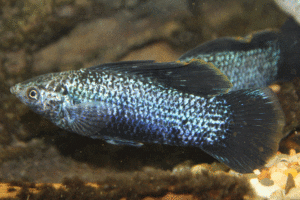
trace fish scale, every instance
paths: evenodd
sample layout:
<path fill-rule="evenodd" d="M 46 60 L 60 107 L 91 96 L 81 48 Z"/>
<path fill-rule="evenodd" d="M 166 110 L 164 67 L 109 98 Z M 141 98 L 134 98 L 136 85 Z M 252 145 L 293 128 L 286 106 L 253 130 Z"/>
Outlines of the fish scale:
<path fill-rule="evenodd" d="M 202 59 L 207 62 L 210 62 L 223 72 L 233 84 L 233 87 L 229 90 L 233 91 L 241 89 L 256 88 L 269 85 L 276 80 L 276 77 L 278 73 L 278 67 L 281 59 L 280 55 L 281 51 L 278 39 L 278 33 L 270 31 L 265 31 L 252 34 L 242 39 L 238 38 L 222 38 L 205 43 L 189 51 L 180 57 L 179 60 L 183 62 L 188 62 L 194 59 Z"/>
<path fill-rule="evenodd" d="M 300 63 L 299 59 L 300 49 L 300 26 L 293 18 L 289 18 L 282 26 L 279 30 L 266 30 L 252 33 L 245 37 L 225 37 L 216 39 L 202 44 L 180 56 L 179 61 L 184 62 L 189 62 L 194 59 L 202 59 L 207 62 L 211 63 L 227 76 L 233 85 L 230 91 L 235 91 L 241 89 L 266 87 L 276 81 L 288 81 L 300 76 Z"/>
<path fill-rule="evenodd" d="M 183 143 L 175 145 L 191 145 L 187 139 L 191 135 L 201 135 L 202 131 L 204 135 L 212 135 L 205 132 L 213 132 L 217 130 L 216 126 L 221 124 L 226 119 L 213 120 L 214 117 L 230 118 L 224 115 L 224 107 L 222 106 L 219 108 L 222 113 L 213 112 L 209 113 L 211 107 L 215 107 L 214 105 L 218 104 L 222 105 L 223 103 L 210 99 L 208 103 L 205 98 L 195 98 L 194 95 L 189 95 L 165 88 L 156 87 L 153 85 L 145 84 L 141 81 L 134 80 L 133 78 L 126 81 L 122 78 L 115 77 L 102 73 L 100 76 L 98 73 L 92 74 L 86 70 L 82 70 L 77 74 L 78 80 L 82 86 L 78 88 L 87 88 L 87 90 L 81 90 L 80 96 L 75 99 L 81 99 L 81 103 L 93 101 L 102 101 L 107 103 L 109 107 L 106 112 L 111 113 L 115 118 L 114 123 L 108 121 L 106 129 L 109 127 L 113 130 L 114 134 L 110 134 L 109 137 L 117 137 L 121 134 L 124 139 L 131 139 L 131 137 L 148 142 L 158 142 L 156 138 L 162 138 L 157 134 L 163 132 L 156 129 L 164 129 L 167 135 L 175 131 L 177 136 L 183 137 Z M 100 82 L 108 87 L 99 87 L 99 90 L 94 92 L 101 94 L 92 99 L 86 94 L 92 92 L 85 86 L 90 84 L 89 78 L 82 78 L 87 76 L 87 72 L 91 76 L 90 78 L 99 77 L 103 77 Z M 186 113 L 195 113 L 194 118 L 201 119 L 198 123 L 194 123 L 187 118 Z M 139 138 L 136 126 L 140 126 L 148 137 Z M 138 88 L 138 93 L 133 89 L 129 89 L 122 84 L 129 86 L 130 82 L 135 82 L 135 88 Z M 196 105 L 192 104 L 182 104 L 182 102 L 190 102 L 194 98 L 194 102 L 199 101 Z M 119 124 L 126 124 L 130 127 L 121 128 L 123 127 L 114 128 Z M 148 125 L 146 126 L 141 123 L 137 124 L 135 122 L 142 119 Z M 165 101 L 166 103 L 159 105 L 154 104 L 155 101 Z M 160 141 L 165 144 L 173 144 L 169 141 Z M 187 119 L 188 121 L 184 126 L 181 122 Z M 132 99 L 138 99 L 138 102 L 130 101 Z M 203 121 L 209 121 L 210 123 L 204 124 Z M 122 110 L 122 112 L 114 112 L 117 110 Z M 127 121 L 129 117 L 133 122 Z M 111 91 L 116 91 L 114 96 Z M 193 107 L 193 111 L 190 111 L 190 107 Z M 69 89 L 76 92 L 76 89 Z M 193 130 L 189 127 L 193 125 Z M 203 107 L 206 107 L 206 113 Z M 128 132 L 129 135 L 123 134 Z"/>
<path fill-rule="evenodd" d="M 138 147 L 148 142 L 181 146 L 190 146 L 201 149 L 238 172 L 248 173 L 257 168 L 261 168 L 278 150 L 279 142 L 285 135 L 282 131 L 285 124 L 284 114 L 276 96 L 270 89 L 264 87 L 276 80 L 287 80 L 300 75 L 299 56 L 300 51 L 299 26 L 293 19 L 288 19 L 279 31 L 264 31 L 255 33 L 243 38 L 221 38 L 205 43 L 181 56 L 178 61 L 165 63 L 156 63 L 152 61 L 136 61 L 109 63 L 75 71 L 46 74 L 28 80 L 11 87 L 11 92 L 35 112 L 47 118 L 60 127 L 85 136 L 93 138 L 103 139 L 109 143 L 117 145 L 130 145 Z"/>
<path fill-rule="evenodd" d="M 150 61 L 138 61 L 111 63 L 80 70 L 42 75 L 11 87 L 11 92 L 34 111 L 50 120 L 59 127 L 87 137 L 103 139 L 109 143 L 117 145 L 130 145 L 138 147 L 146 143 L 155 143 L 179 146 L 188 146 L 200 148 L 220 161 L 240 172 L 250 172 L 254 169 L 262 167 L 267 160 L 277 152 L 279 142 L 282 137 L 282 129 L 284 125 L 284 116 L 277 99 L 270 89 L 254 89 L 242 90 L 226 93 L 233 86 L 226 76 L 219 71 L 216 67 L 202 60 L 187 62 L 179 62 L 157 63 Z"/>

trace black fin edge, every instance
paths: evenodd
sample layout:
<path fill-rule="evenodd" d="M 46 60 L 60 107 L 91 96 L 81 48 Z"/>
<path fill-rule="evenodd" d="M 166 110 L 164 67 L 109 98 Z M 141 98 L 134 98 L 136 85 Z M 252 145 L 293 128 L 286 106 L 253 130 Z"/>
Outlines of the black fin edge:
<path fill-rule="evenodd" d="M 225 98 L 231 108 L 233 121 L 230 125 L 227 137 L 218 144 L 214 145 L 207 145 L 205 144 L 201 147 L 208 153 L 231 168 L 241 173 L 250 173 L 255 169 L 262 168 L 276 153 L 278 149 L 280 140 L 283 138 L 283 128 L 285 124 L 285 117 L 280 105 L 276 96 L 268 87 L 264 89 L 250 90 L 243 90 L 231 92 L 217 98 Z"/>
<path fill-rule="evenodd" d="M 232 86 L 232 85 L 227 76 L 226 76 L 217 68 L 212 64 L 199 59 L 196 59 L 189 62 L 175 62 L 155 63 L 151 61 L 131 62 L 125 62 L 105 64 L 89 68 L 88 70 L 93 70 L 100 71 L 107 70 L 112 73 L 123 73 L 129 76 L 139 76 L 144 78 L 145 83 L 156 81 L 156 85 L 161 85 L 170 88 L 174 88 L 186 93 L 192 93 L 196 95 L 204 95 L 211 96 L 216 95 L 222 93 L 227 93 Z"/>
<path fill-rule="evenodd" d="M 279 33 L 275 31 L 264 30 L 266 31 L 262 31 L 251 34 L 245 37 L 229 37 L 219 38 L 202 44 L 180 56 L 178 60 L 181 61 L 187 61 L 191 59 L 192 58 L 197 58 L 199 54 L 211 54 L 216 52 L 233 51 L 247 51 L 253 49 L 262 48 L 267 48 L 270 46 L 270 42 L 276 42 L 278 41 Z"/>

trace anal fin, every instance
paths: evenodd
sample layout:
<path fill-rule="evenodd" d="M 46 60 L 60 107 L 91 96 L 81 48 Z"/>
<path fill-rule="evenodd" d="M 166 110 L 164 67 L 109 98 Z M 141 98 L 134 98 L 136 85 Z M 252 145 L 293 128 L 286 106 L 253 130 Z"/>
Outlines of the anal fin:
<path fill-rule="evenodd" d="M 104 139 L 107 143 L 115 145 L 123 145 L 132 146 L 139 147 L 143 146 L 143 143 L 138 142 L 130 140 L 120 139 L 121 138 L 111 137 L 105 136 L 100 138 Z"/>

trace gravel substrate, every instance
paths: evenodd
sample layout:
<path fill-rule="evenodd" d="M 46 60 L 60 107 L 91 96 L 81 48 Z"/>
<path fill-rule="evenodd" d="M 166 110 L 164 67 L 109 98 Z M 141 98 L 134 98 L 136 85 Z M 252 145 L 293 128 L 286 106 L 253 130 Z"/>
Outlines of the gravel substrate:
<path fill-rule="evenodd" d="M 279 153 L 265 166 L 269 167 L 262 170 L 255 170 L 254 172 L 255 176 L 249 176 L 250 180 L 250 183 L 258 196 L 266 198 L 274 199 L 278 200 L 283 199 L 300 199 L 300 153 L 296 154 L 296 150 L 290 150 L 290 155 L 283 154 Z"/>

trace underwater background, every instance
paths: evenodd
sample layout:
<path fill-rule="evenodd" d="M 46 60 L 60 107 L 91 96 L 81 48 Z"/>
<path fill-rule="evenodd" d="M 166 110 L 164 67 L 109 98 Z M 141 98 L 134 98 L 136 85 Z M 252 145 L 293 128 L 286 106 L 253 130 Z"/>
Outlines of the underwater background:
<path fill-rule="evenodd" d="M 228 168 L 197 148 L 188 148 L 154 144 L 146 144 L 142 147 L 115 146 L 100 140 L 95 140 L 62 130 L 33 112 L 10 93 L 9 88 L 16 83 L 41 74 L 84 68 L 103 63 L 130 60 L 154 60 L 158 62 L 174 61 L 187 51 L 207 41 L 226 36 L 243 36 L 255 31 L 267 29 L 279 29 L 289 17 L 271 0 L 153 0 L 19 0 L 0 1 L 0 153 L 0 177 L 3 182 L 17 181 L 39 183 L 66 183 L 68 179 L 76 177 L 75 183 L 82 182 L 96 182 L 100 185 L 105 185 L 104 193 L 97 193 L 102 199 L 118 199 L 124 197 L 131 199 L 140 199 L 147 196 L 162 196 L 171 191 L 170 186 L 175 186 L 173 193 L 193 194 L 199 197 L 206 191 L 209 196 L 212 190 L 217 190 L 221 188 L 220 199 L 226 196 L 224 191 L 230 191 L 237 198 L 253 195 L 248 182 L 242 177 L 234 177 L 224 174 L 220 177 L 212 172 L 220 170 L 228 173 Z M 288 82 L 279 82 L 273 87 L 280 87 L 277 93 L 286 116 L 287 124 L 284 131 L 291 133 L 282 142 L 280 148 L 281 153 L 288 153 L 293 148 L 297 154 L 300 150 L 297 129 L 300 123 L 300 80 L 296 78 Z M 209 171 L 205 179 L 195 181 L 191 172 L 194 166 L 201 166 Z M 142 188 L 141 183 L 146 184 Z"/>

